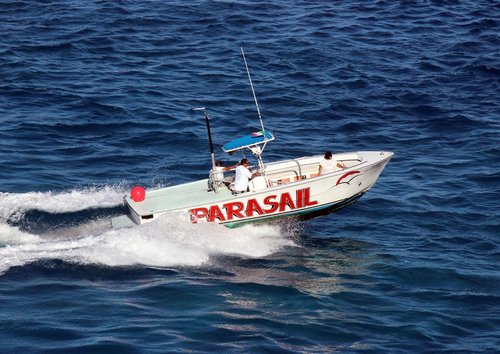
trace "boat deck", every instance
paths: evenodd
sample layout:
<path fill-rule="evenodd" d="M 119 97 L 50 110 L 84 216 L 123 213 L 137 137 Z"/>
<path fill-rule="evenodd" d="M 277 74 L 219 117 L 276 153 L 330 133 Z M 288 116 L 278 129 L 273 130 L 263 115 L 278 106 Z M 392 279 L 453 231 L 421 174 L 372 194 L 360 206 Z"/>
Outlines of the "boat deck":
<path fill-rule="evenodd" d="M 128 196 L 126 196 L 127 203 L 140 215 L 154 214 L 168 210 L 172 211 L 185 209 L 194 205 L 221 201 L 229 199 L 233 196 L 231 191 L 225 186 L 219 188 L 216 193 L 208 189 L 208 181 L 206 179 L 193 182 L 164 188 L 156 190 L 148 190 L 146 194 L 146 199 L 142 202 L 135 202 Z"/>

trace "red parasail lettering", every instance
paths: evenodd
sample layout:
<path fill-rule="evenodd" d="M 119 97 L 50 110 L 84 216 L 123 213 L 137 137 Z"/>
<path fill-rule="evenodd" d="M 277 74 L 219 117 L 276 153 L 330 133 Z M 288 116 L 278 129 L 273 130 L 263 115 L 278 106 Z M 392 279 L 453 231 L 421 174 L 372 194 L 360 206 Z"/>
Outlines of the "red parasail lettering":
<path fill-rule="evenodd" d="M 253 216 L 253 212 L 256 211 L 258 215 L 260 215 L 264 214 L 264 212 L 258 202 L 254 199 L 250 199 L 247 203 L 246 214 L 247 217 Z"/>
<path fill-rule="evenodd" d="M 223 208 L 225 208 L 227 213 L 227 220 L 233 220 L 233 217 L 242 218 L 245 216 L 241 213 L 244 207 L 243 203 L 239 202 L 231 202 L 233 203 L 228 203 L 223 205 Z"/>
<path fill-rule="evenodd" d="M 304 199 L 303 193 L 304 189 L 300 189 L 296 191 L 296 207 L 298 208 L 302 208 L 303 206 L 303 197 Z"/>
<path fill-rule="evenodd" d="M 265 197 L 263 201 L 262 207 L 256 199 L 249 199 L 246 204 L 238 201 L 227 203 L 222 206 L 225 212 L 217 205 L 213 205 L 208 208 L 201 207 L 190 210 L 192 223 L 196 223 L 198 219 L 205 218 L 210 222 L 214 222 L 217 218 L 222 222 L 228 220 L 232 220 L 238 218 L 252 217 L 256 214 L 261 215 L 274 213 L 278 211 L 283 213 L 288 208 L 290 210 L 312 206 L 319 204 L 317 200 L 311 200 L 310 188 L 306 188 L 296 190 L 295 195 L 295 203 L 289 192 L 278 195 L 270 195 Z"/>
<path fill-rule="evenodd" d="M 208 213 L 208 209 L 206 208 L 194 208 L 189 211 L 192 217 L 191 218 L 192 223 L 197 223 L 198 219 L 204 218 L 206 217 Z"/>
<path fill-rule="evenodd" d="M 264 200 L 264 205 L 272 207 L 264 212 L 267 214 L 274 213 L 278 208 L 279 207 L 279 203 L 275 201 L 275 200 L 277 196 L 275 195 L 270 195 L 272 196 L 267 196 Z"/>
<path fill-rule="evenodd" d="M 214 205 L 210 207 L 209 211 L 208 218 L 207 218 L 209 222 L 213 222 L 217 218 L 221 221 L 225 221 L 225 218 L 223 213 L 220 208 L 216 205 Z"/>
<path fill-rule="evenodd" d="M 309 187 L 304 189 L 304 206 L 311 206 L 319 204 L 317 203 L 319 202 L 315 200 L 313 201 L 310 200 L 310 189 Z"/>
<path fill-rule="evenodd" d="M 281 196 L 280 202 L 280 206 L 279 211 L 285 211 L 287 205 L 290 209 L 295 209 L 295 206 L 293 201 L 289 193 L 283 193 Z"/>

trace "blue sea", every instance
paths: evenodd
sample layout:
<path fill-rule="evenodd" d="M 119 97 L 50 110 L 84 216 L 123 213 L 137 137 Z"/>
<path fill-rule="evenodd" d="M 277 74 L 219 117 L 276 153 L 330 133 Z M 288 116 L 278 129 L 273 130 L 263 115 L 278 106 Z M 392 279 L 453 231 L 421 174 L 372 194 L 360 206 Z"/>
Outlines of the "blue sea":
<path fill-rule="evenodd" d="M 0 353 L 500 353 L 500 5 L 499 1 L 214 1 L 32 1 L 0 0 Z M 277 136 L 265 149 L 264 160 L 271 161 L 335 151 L 387 150 L 396 153 L 373 188 L 356 203 L 334 214 L 304 222 L 252 225 L 231 229 L 215 224 L 193 225 L 171 215 L 138 228 L 111 230 L 110 219 L 125 212 L 121 199 L 135 184 L 150 189 L 206 178 L 211 162 L 204 118 L 192 107 L 206 107 L 210 113 L 216 157 L 233 164 L 239 157 L 222 154 L 221 145 L 260 127 L 240 48 L 244 48 L 265 127 Z"/>

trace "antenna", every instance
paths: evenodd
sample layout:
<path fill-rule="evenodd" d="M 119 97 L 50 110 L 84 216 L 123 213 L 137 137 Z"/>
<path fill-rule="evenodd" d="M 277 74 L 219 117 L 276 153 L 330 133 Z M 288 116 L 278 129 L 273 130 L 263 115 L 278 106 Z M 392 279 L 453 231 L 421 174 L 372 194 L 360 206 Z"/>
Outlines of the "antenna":
<path fill-rule="evenodd" d="M 253 95 L 256 107 L 260 122 L 262 130 L 264 137 L 265 140 L 267 140 L 266 134 L 264 126 L 259 107 L 256 95 L 252 81 L 244 52 L 243 47 L 241 47 L 241 51 L 244 61 L 249 80 Z"/>

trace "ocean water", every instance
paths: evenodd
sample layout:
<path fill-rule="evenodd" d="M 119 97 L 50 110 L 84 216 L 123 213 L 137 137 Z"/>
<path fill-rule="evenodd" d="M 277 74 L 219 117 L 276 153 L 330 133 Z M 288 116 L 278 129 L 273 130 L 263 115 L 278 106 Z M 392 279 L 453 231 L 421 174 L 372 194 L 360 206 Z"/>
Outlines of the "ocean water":
<path fill-rule="evenodd" d="M 500 352 L 500 4 L 496 1 L 116 1 L 0 1 L 0 351 L 4 353 L 165 353 L 169 352 L 310 353 L 489 353 Z M 278 138 L 265 149 L 267 161 L 333 151 L 388 150 L 396 153 L 371 191 L 353 205 L 337 213 L 302 223 L 248 226 L 232 230 L 213 224 L 191 225 L 175 214 L 139 228 L 111 230 L 109 219 L 124 212 L 122 197 L 134 184 L 152 188 L 205 178 L 211 164 L 203 116 L 191 111 L 191 107 L 208 107 L 218 157 L 232 163 L 235 157 L 222 155 L 221 146 L 227 141 L 258 128 L 258 119 L 239 47 L 244 46 L 264 121 Z"/>

